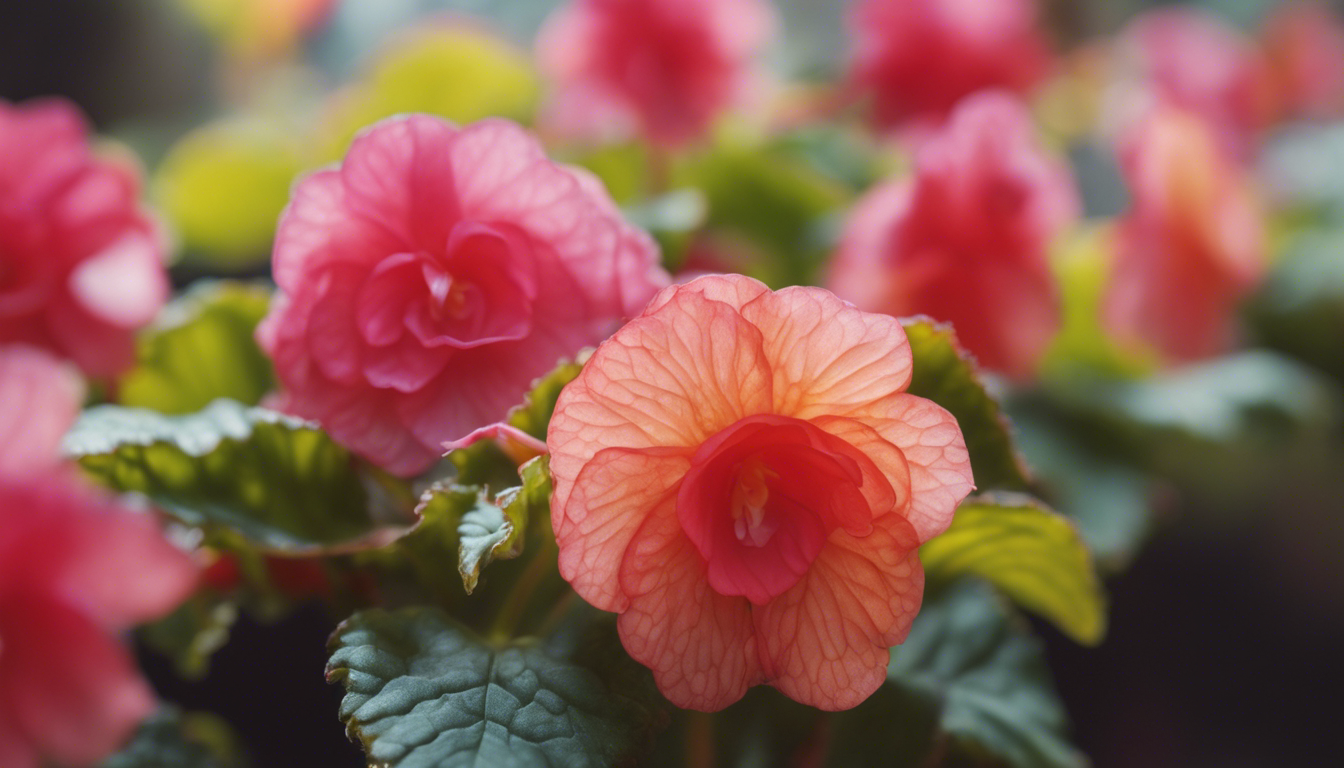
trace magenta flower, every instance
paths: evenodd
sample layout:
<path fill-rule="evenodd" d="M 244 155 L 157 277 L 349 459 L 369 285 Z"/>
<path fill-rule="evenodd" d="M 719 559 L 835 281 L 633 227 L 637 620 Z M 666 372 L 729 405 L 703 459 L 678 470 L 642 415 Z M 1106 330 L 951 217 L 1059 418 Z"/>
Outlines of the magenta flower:
<path fill-rule="evenodd" d="M 0 103 L 0 343 L 24 343 L 47 349 L 75 361 L 90 376 L 107 377 L 120 372 L 133 361 L 134 332 L 152 319 L 166 300 L 169 289 L 160 234 L 138 201 L 140 181 L 129 164 L 97 157 L 90 151 L 84 121 L 74 106 L 58 99 L 15 105 Z"/>
<path fill-rule="evenodd" d="M 1059 326 L 1058 296 L 1046 255 L 1050 241 L 1077 215 L 1078 201 L 1068 169 L 1038 148 L 1027 111 L 1016 99 L 1004 93 L 985 93 L 964 101 L 945 128 L 922 146 L 916 158 L 914 177 L 884 182 L 861 198 L 849 220 L 830 275 L 829 288 L 862 309 L 900 316 L 926 314 L 955 325 L 960 340 L 986 367 L 1021 377 L 1030 375 Z"/>
<path fill-rule="evenodd" d="M 734 275 L 702 277 L 659 293 L 643 313 L 603 344 L 561 394 L 547 435 L 554 488 L 551 507 L 561 573 L 584 599 L 600 609 L 617 612 L 620 637 L 631 656 L 652 669 L 660 690 L 677 706 L 714 711 L 735 702 L 753 684 L 769 683 L 799 701 L 831 711 L 861 703 L 885 680 L 889 647 L 903 641 L 922 601 L 923 576 L 916 548 L 946 528 L 958 503 L 973 488 L 969 460 L 956 419 L 933 402 L 904 393 L 913 369 L 910 348 L 901 325 L 891 317 L 863 313 L 819 288 L 791 288 L 773 293 L 755 279 Z"/>
<path fill-rule="evenodd" d="M 424 469 L 443 453 L 443 444 L 503 419 L 509 407 L 520 402 L 531 381 L 580 348 L 600 342 L 623 318 L 636 314 L 667 278 L 650 237 L 626 224 L 599 182 L 586 172 L 552 163 L 535 140 L 511 122 L 489 119 L 461 129 L 426 115 L 389 119 L 370 128 L 355 141 L 341 166 L 302 179 L 280 221 L 273 258 L 274 275 L 281 292 L 257 334 L 286 389 L 286 407 L 299 416 L 318 420 L 336 439 L 396 474 L 411 475 Z"/>
<path fill-rule="evenodd" d="M 555 81 L 556 91 L 551 120 L 562 133 L 593 138 L 610 138 L 614 134 L 638 133 L 655 143 L 678 144 L 701 136 L 719 114 L 741 101 L 753 79 L 753 60 L 769 40 L 776 26 L 773 11 L 767 0 L 573 0 L 554 14 L 538 38 L 537 55 L 541 68 Z"/>
<path fill-rule="evenodd" d="M 873 99 L 873 119 L 881 129 L 889 129 L 911 121 L 939 123 L 962 98 L 982 89 L 999 88 L 1024 94 L 1046 74 L 1052 57 L 1037 22 L 1034 0 L 857 0 L 849 16 L 850 35 L 853 42 L 849 76 L 853 86 Z"/>
<path fill-rule="evenodd" d="M 114 750 L 155 706 L 154 695 L 114 635 L 139 623 L 166 614 L 193 590 L 197 571 L 189 557 L 167 543 L 151 517 L 125 509 L 80 483 L 75 473 L 58 461 L 57 446 L 78 411 L 81 390 L 75 375 L 41 351 L 23 347 L 0 347 L 0 764 L 8 768 L 37 768 L 48 760 L 71 766 L 89 766 Z"/>

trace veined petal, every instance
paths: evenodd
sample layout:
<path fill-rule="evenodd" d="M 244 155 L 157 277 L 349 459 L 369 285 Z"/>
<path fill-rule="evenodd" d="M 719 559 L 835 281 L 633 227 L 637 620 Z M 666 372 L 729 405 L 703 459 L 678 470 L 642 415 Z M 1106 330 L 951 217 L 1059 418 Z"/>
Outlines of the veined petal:
<path fill-rule="evenodd" d="M 923 572 L 918 559 L 916 533 L 902 517 L 893 513 L 875 521 L 872 534 L 860 538 L 838 529 L 801 581 L 789 591 L 753 612 L 761 663 L 770 684 L 797 701 L 831 711 L 848 709 L 862 702 L 885 681 L 889 647 L 903 641 L 922 602 Z"/>
<path fill-rule="evenodd" d="M 652 670 L 660 691 L 676 706 L 704 711 L 717 711 L 738 700 L 749 686 L 762 681 L 748 600 L 720 595 L 709 586 L 703 559 L 681 531 L 671 497 L 647 516 L 629 545 L 620 571 L 620 586 L 629 603 L 618 619 L 618 630 L 624 645 L 632 657 Z"/>
<path fill-rule="evenodd" d="M 742 316 L 761 330 L 766 358 L 772 363 L 774 412 L 806 420 L 821 414 L 842 415 L 909 386 L 913 360 L 904 330 L 894 317 L 862 312 L 821 288 L 794 287 L 761 295 L 742 307 Z"/>

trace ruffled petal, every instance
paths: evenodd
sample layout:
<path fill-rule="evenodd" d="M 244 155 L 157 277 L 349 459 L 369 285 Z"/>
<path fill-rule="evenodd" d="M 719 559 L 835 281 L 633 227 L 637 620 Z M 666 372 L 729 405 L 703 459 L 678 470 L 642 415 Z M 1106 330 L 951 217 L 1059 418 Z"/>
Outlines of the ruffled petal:
<path fill-rule="evenodd" d="M 558 545 L 560 573 L 587 602 L 603 610 L 621 612 L 629 602 L 619 587 L 618 578 L 627 545 L 650 513 L 676 496 L 676 491 L 690 466 L 689 452 L 672 449 L 636 450 L 611 447 L 600 452 L 581 470 L 569 506 L 552 506 L 552 517 Z"/>
<path fill-rule="evenodd" d="M 742 316 L 761 330 L 766 358 L 772 363 L 775 412 L 805 420 L 821 414 L 844 415 L 908 386 L 912 369 L 912 357 L 906 334 L 898 321 L 892 317 L 862 312 L 821 288 L 795 287 L 761 295 L 742 307 Z"/>
<path fill-rule="evenodd" d="M 885 681 L 890 647 L 903 641 L 921 604 L 924 578 L 917 554 L 918 540 L 913 529 L 900 515 L 891 514 L 876 521 L 871 535 L 860 538 L 838 529 L 803 578 L 789 591 L 754 612 L 761 665 L 770 683 L 794 700 L 830 711 L 848 709 L 862 702 Z"/>
<path fill-rule="evenodd" d="M 975 486 L 964 438 L 954 416 L 932 401 L 905 393 L 899 393 L 874 404 L 859 418 L 871 426 L 887 441 L 900 449 L 909 467 L 911 499 L 907 516 L 922 543 L 944 531 L 951 522 L 956 507 Z"/>
<path fill-rule="evenodd" d="M 546 439 L 552 451 L 551 469 L 555 484 L 555 502 L 563 507 L 580 468 L 601 449 L 612 447 L 642 448 L 657 447 L 692 448 L 743 417 L 770 410 L 769 365 L 763 353 L 760 333 L 730 306 L 692 291 L 677 292 L 657 315 L 645 315 L 626 325 L 602 346 L 577 379 L 562 391 Z"/>
<path fill-rule="evenodd" d="M 442 249 L 453 226 L 461 217 L 452 150 L 459 133 L 450 123 L 427 115 L 409 115 L 383 121 L 365 131 L 352 144 L 341 166 L 340 175 L 346 191 L 346 205 L 355 213 L 383 227 L 417 249 L 437 251 Z"/>
<path fill-rule="evenodd" d="M 617 622 L 622 643 L 633 658 L 651 669 L 661 692 L 677 707 L 715 712 L 740 699 L 748 687 L 762 680 L 749 605 L 745 598 L 720 596 L 708 585 L 704 561 L 680 529 L 671 498 L 650 513 L 630 543 L 620 571 L 620 587 L 629 602 Z"/>
<path fill-rule="evenodd" d="M 0 347 L 0 475 L 25 475 L 58 463 L 60 441 L 78 415 L 83 396 L 83 389 L 77 374 L 71 369 L 45 353 L 29 346 Z"/>

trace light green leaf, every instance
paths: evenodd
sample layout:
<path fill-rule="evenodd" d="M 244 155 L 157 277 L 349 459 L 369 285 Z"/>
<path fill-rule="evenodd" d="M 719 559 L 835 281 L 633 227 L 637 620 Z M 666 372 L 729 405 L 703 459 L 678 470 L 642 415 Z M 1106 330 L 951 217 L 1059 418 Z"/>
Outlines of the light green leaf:
<path fill-rule="evenodd" d="M 949 411 L 957 419 L 966 441 L 976 485 L 980 489 L 1026 490 L 1029 486 L 1028 473 L 1013 444 L 1012 430 L 997 400 L 985 389 L 973 360 L 961 347 L 951 326 L 934 322 L 925 316 L 902 320 L 914 357 L 913 377 L 907 392 L 932 400 Z"/>
<path fill-rule="evenodd" d="M 1039 641 L 1009 616 L 985 585 L 963 580 L 938 594 L 930 594 L 905 643 L 892 651 L 887 684 L 924 697 L 925 705 L 934 709 L 940 728 L 954 739 L 954 750 L 987 753 L 1017 768 L 1085 768 L 1087 760 L 1066 740 L 1067 718 L 1052 686 Z M 898 715 L 889 730 L 899 735 L 905 715 Z M 878 729 L 875 738 L 892 738 Z M 918 722 L 919 714 L 910 714 Z"/>
<path fill-rule="evenodd" d="M 492 561 L 516 558 L 522 553 L 528 522 L 536 515 L 549 515 L 548 501 L 551 486 L 546 456 L 539 456 L 525 463 L 519 470 L 524 484 L 500 491 L 493 502 L 486 501 L 483 495 L 464 513 L 458 526 L 459 544 L 459 571 L 467 593 L 471 594 L 477 585 L 482 569 Z"/>
<path fill-rule="evenodd" d="M 292 556 L 327 554 L 379 546 L 401 534 L 407 521 L 393 503 L 387 502 L 374 482 L 364 479 L 351 455 L 310 422 L 228 400 L 218 400 L 196 414 L 170 416 L 143 409 L 101 405 L 85 412 L 65 439 L 63 449 L 100 482 L 116 491 L 141 493 L 187 525 L 201 527 L 227 544 L 245 543 L 259 549 Z"/>
<path fill-rule="evenodd" d="M 636 746 L 641 711 L 629 700 L 613 694 L 592 671 L 549 655 L 534 645 L 522 643 L 491 647 L 438 610 L 410 608 L 392 612 L 378 610 L 359 613 L 342 623 L 333 635 L 327 679 L 344 685 L 346 692 L 339 712 L 350 733 L 362 742 L 370 763 L 391 768 L 448 768 L 489 765 L 523 768 L 595 768 L 620 764 Z"/>
<path fill-rule="evenodd" d="M 124 748 L 99 764 L 99 768 L 241 768 L 247 764 L 234 744 L 234 737 L 227 725 L 217 717 L 206 713 L 185 714 L 170 706 L 164 706 L 142 724 Z"/>
<path fill-rule="evenodd" d="M 1043 615 L 1076 641 L 1090 645 L 1098 643 L 1105 633 L 1106 603 L 1088 551 L 1073 523 L 1027 495 L 1003 493 L 970 497 L 960 505 L 948 530 L 922 545 L 920 555 L 929 585 L 945 584 L 969 574 L 986 579 L 1026 609 Z"/>
<path fill-rule="evenodd" d="M 165 308 L 155 326 L 141 336 L 137 349 L 137 362 L 120 383 L 118 399 L 125 406 L 148 408 L 167 413 L 189 413 L 202 409 L 218 398 L 229 398 L 252 406 L 276 386 L 272 366 L 253 338 L 255 328 L 268 311 L 270 296 L 266 289 L 241 283 L 208 281 L 198 283 L 182 297 Z"/>

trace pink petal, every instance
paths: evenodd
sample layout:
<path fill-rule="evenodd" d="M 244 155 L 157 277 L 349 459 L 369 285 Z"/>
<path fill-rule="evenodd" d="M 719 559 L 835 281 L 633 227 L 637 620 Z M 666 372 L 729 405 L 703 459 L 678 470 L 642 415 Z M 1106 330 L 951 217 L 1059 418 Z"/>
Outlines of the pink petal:
<path fill-rule="evenodd" d="M 862 312 L 821 288 L 796 287 L 763 294 L 742 307 L 742 316 L 761 330 L 766 358 L 771 361 L 775 412 L 805 420 L 821 414 L 844 415 L 908 386 L 912 368 L 911 350 L 903 328 L 893 317 Z"/>
<path fill-rule="evenodd" d="M 760 332 L 728 305 L 688 289 L 702 280 L 669 289 L 666 304 L 656 315 L 647 314 L 626 325 L 607 341 L 574 381 L 561 394 L 546 438 L 552 452 L 551 470 L 555 486 L 554 503 L 565 508 L 571 488 L 582 465 L 603 448 L 693 447 L 745 416 L 769 411 L 770 402 L 769 364 L 763 354 Z"/>
<path fill-rule="evenodd" d="M 0 346 L 0 475 L 23 475 L 54 466 L 60 461 L 59 443 L 78 415 L 83 398 L 83 388 L 77 373 L 44 352 L 25 346 Z"/>
<path fill-rule="evenodd" d="M 559 550 L 559 569 L 561 574 L 587 602 L 603 610 L 618 612 L 625 610 L 629 600 L 619 587 L 619 574 L 628 544 L 646 518 L 655 510 L 669 503 L 690 466 L 689 453 L 673 449 L 635 450 L 620 448 L 610 448 L 601 451 L 582 468 L 570 504 L 564 508 L 553 506 L 552 512 Z"/>
<path fill-rule="evenodd" d="M 651 668 L 660 691 L 677 707 L 715 712 L 740 699 L 749 686 L 761 680 L 749 604 L 744 598 L 720 596 L 708 586 L 703 559 L 682 533 L 670 498 L 650 513 L 630 543 L 620 571 L 620 587 L 630 601 L 618 620 L 618 630 L 625 648 L 633 658 Z"/>
<path fill-rule="evenodd" d="M 85 260 L 75 268 L 70 277 L 70 290 L 89 312 L 107 323 L 124 328 L 137 328 L 151 321 L 167 299 L 169 287 L 157 244 L 146 235 L 133 232 L 112 243 L 99 253 Z"/>
<path fill-rule="evenodd" d="M 880 436 L 900 450 L 909 467 L 911 501 L 907 517 L 922 543 L 945 530 L 950 523 L 956 507 L 974 487 L 969 456 L 962 433 L 954 416 L 932 401 L 900 392 L 878 402 L 857 418 L 875 429 Z"/>
<path fill-rule="evenodd" d="M 406 251 L 408 244 L 389 230 L 352 212 L 346 202 L 347 196 L 339 170 L 323 170 L 303 178 L 295 185 L 289 205 L 281 215 L 277 230 L 272 266 L 277 285 L 287 293 L 302 293 L 313 274 L 335 262 L 357 264 L 370 268 L 388 256 Z"/>
<path fill-rule="evenodd" d="M 352 144 L 340 168 L 348 208 L 371 221 L 378 223 L 416 249 L 438 251 L 443 247 L 453 226 L 462 216 L 453 157 L 459 133 L 450 123 L 427 115 L 410 115 L 383 121 L 366 130 Z"/>
<path fill-rule="evenodd" d="M 30 739 L 39 753 L 64 763 L 86 765 L 102 758 L 115 749 L 154 708 L 154 697 L 126 652 L 87 617 L 59 603 L 30 597 L 7 600 L 0 614 L 0 631 L 5 641 L 4 653 L 0 658 L 0 693 L 7 701 L 19 728 Z"/>
<path fill-rule="evenodd" d="M 904 518 L 893 514 L 876 520 L 872 534 L 860 538 L 838 529 L 802 580 L 788 592 L 753 613 L 762 667 L 770 683 L 797 701 L 831 711 L 848 709 L 862 702 L 885 681 L 890 647 L 903 641 L 920 606 L 924 579 L 917 555 L 918 539 Z"/>

